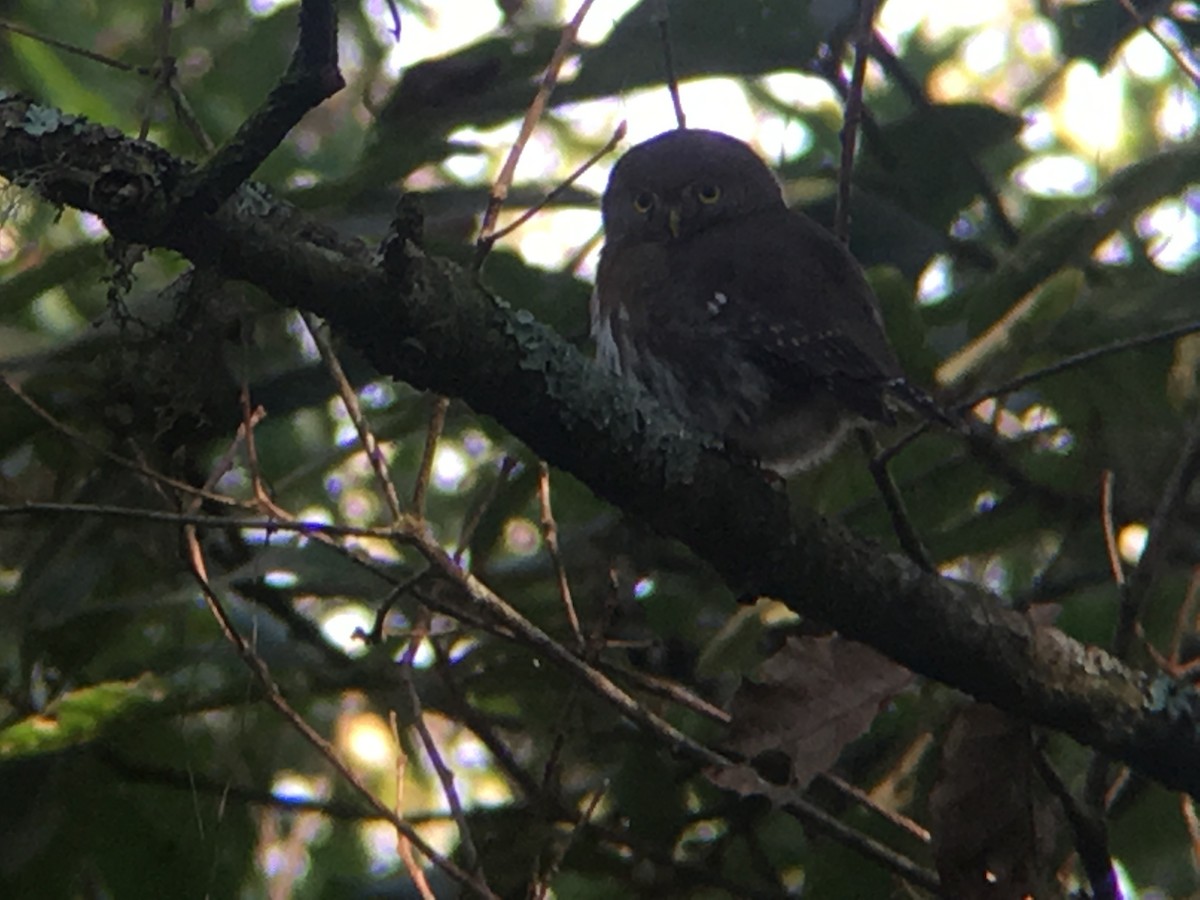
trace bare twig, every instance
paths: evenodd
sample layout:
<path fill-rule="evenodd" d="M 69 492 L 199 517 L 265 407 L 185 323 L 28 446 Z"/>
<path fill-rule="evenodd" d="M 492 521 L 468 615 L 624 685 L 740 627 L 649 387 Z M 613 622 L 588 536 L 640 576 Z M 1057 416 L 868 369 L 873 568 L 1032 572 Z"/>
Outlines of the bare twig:
<path fill-rule="evenodd" d="M 397 832 L 397 851 L 408 874 L 423 900 L 438 900 L 430 887 L 423 871 L 417 863 L 412 852 L 412 845 L 404 834 Z M 394 776 L 396 783 L 394 810 L 397 816 L 401 815 L 407 770 L 407 758 L 400 737 L 396 711 L 390 710 L 388 719 L 396 750 L 396 760 Z"/>
<path fill-rule="evenodd" d="M 400 598 L 412 591 L 428 576 L 428 569 L 396 585 L 390 592 L 376 612 L 374 623 L 369 633 L 357 631 L 355 636 L 369 644 L 374 645 L 382 643 L 384 636 L 384 631 L 386 620 L 391 611 Z"/>
<path fill-rule="evenodd" d="M 384 0 L 392 18 L 392 25 L 391 32 L 394 41 L 398 43 L 401 37 L 402 29 L 402 22 L 398 7 L 396 0 Z"/>
<path fill-rule="evenodd" d="M 153 86 L 145 102 L 145 108 L 139 130 L 139 139 L 144 140 L 148 137 L 152 116 L 151 109 L 157 97 L 164 92 L 169 95 L 175 78 L 176 59 L 170 54 L 170 44 L 174 13 L 174 0 L 162 0 L 160 7 L 160 18 L 157 31 L 158 47 L 158 59 Z"/>
<path fill-rule="evenodd" d="M 398 522 L 403 515 L 395 486 L 388 470 L 388 465 L 378 441 L 363 412 L 356 392 L 345 374 L 330 340 L 317 317 L 310 313 L 303 313 L 301 317 L 318 350 L 320 356 L 337 388 L 340 397 L 374 473 L 377 486 L 392 517 L 393 523 Z"/>
<path fill-rule="evenodd" d="M 1121 659 L 1127 658 L 1135 633 L 1135 626 L 1140 617 L 1144 603 L 1166 558 L 1174 523 L 1192 483 L 1200 473 L 1200 412 L 1190 422 L 1184 446 L 1166 482 L 1150 523 L 1146 543 L 1138 563 L 1131 574 L 1122 599 L 1117 629 L 1114 639 L 1114 653 Z"/>
<path fill-rule="evenodd" d="M 1105 470 L 1102 476 L 1101 495 L 1101 520 L 1105 542 L 1106 551 L 1114 584 L 1124 593 L 1126 582 L 1123 565 L 1120 556 L 1113 516 L 1113 497 L 1114 473 L 1110 470 Z"/>
<path fill-rule="evenodd" d="M 872 55 L 880 64 L 889 77 L 899 85 L 914 106 L 927 110 L 933 108 L 922 83 L 911 75 L 881 35 L 875 31 L 873 42 Z M 1006 244 L 1013 247 L 1020 241 L 1020 234 L 1005 210 L 998 192 L 974 154 L 964 153 L 961 157 L 968 167 L 979 191 Z M 942 123 L 935 117 L 930 117 L 931 126 L 945 133 L 947 138 L 957 142 L 959 137 L 953 129 Z"/>
<path fill-rule="evenodd" d="M 586 646 L 578 616 L 575 609 L 565 567 L 559 548 L 557 524 L 554 517 L 551 501 L 549 465 L 544 461 L 539 461 L 538 486 L 541 531 L 556 574 L 559 593 L 570 628 L 576 640 L 577 648 L 582 652 Z"/>
<path fill-rule="evenodd" d="M 541 872 L 533 895 L 536 900 L 544 900 L 549 890 L 550 884 L 578 835 L 590 821 L 604 795 L 604 788 L 593 792 L 592 796 L 578 819 L 573 823 L 569 834 L 566 839 L 553 848 L 553 854 L 550 860 Z"/>
<path fill-rule="evenodd" d="M 844 242 L 848 244 L 849 236 L 851 181 L 858 129 L 862 119 L 863 103 L 862 97 L 866 66 L 872 42 L 875 0 L 861 0 L 855 42 L 855 55 L 850 88 L 845 104 L 843 125 L 841 133 L 841 158 L 839 171 L 837 201 L 834 222 L 834 234 Z"/>
<path fill-rule="evenodd" d="M 494 761 L 508 778 L 512 785 L 530 801 L 541 801 L 545 799 L 536 780 L 519 764 L 513 752 L 498 734 L 492 722 L 466 699 L 462 689 L 455 679 L 455 673 L 442 647 L 434 642 L 436 665 L 447 694 L 443 707 L 475 734 L 488 750 Z"/>
<path fill-rule="evenodd" d="M 887 509 L 892 526 L 901 547 L 909 558 L 926 572 L 936 572 L 936 566 L 912 524 L 897 486 L 888 469 L 886 457 L 873 436 L 864 427 L 856 430 L 863 450 L 867 457 L 869 469 Z"/>
<path fill-rule="evenodd" d="M 459 833 L 459 839 L 465 868 L 481 879 L 485 880 L 480 867 L 480 859 L 463 806 L 455 785 L 453 772 L 445 762 L 424 718 L 423 706 L 412 677 L 413 660 L 420 645 L 428 636 L 428 610 L 423 610 L 421 621 L 414 629 L 400 662 L 399 669 L 412 716 L 411 725 L 417 733 L 426 754 L 440 783 Z"/>
<path fill-rule="evenodd" d="M 851 185 L 858 130 L 863 116 L 863 92 L 866 66 L 872 42 L 875 0 L 861 0 L 855 39 L 855 53 L 851 85 L 845 102 L 843 126 L 841 132 L 841 157 L 838 178 L 838 190 L 833 232 L 844 243 L 849 244 Z M 883 499 L 900 545 L 912 560 L 925 571 L 936 572 L 931 558 L 912 525 L 899 492 L 887 468 L 891 455 L 883 453 L 873 436 L 863 428 L 856 432 L 867 456 L 869 468 Z"/>
<path fill-rule="evenodd" d="M 1200 414 L 1196 415 L 1189 427 L 1187 439 L 1172 471 L 1165 484 L 1151 521 L 1145 546 L 1138 562 L 1128 579 L 1121 578 L 1119 557 L 1115 556 L 1115 547 L 1109 550 L 1110 559 L 1120 591 L 1120 600 L 1117 625 L 1113 640 L 1113 654 L 1120 659 L 1126 659 L 1139 632 L 1140 618 L 1145 601 L 1165 560 L 1173 524 L 1191 484 L 1200 473 Z M 1089 766 L 1084 789 L 1086 802 L 1097 810 L 1105 810 L 1110 786 L 1110 762 L 1105 754 L 1096 751 Z M 1106 545 L 1109 541 L 1107 531 L 1111 526 L 1111 514 L 1106 512 Z"/>
<path fill-rule="evenodd" d="M 177 72 L 172 72 L 172 79 L 167 85 L 168 92 L 176 115 L 196 141 L 198 146 L 209 156 L 216 151 L 216 144 L 192 108 L 185 95 L 178 85 L 176 77 Z"/>
<path fill-rule="evenodd" d="M 422 457 L 415 482 L 410 506 L 414 515 L 420 519 L 424 519 L 426 498 L 436 456 L 437 446 L 443 432 L 450 398 L 434 394 Z"/>
<path fill-rule="evenodd" d="M 282 519 L 290 518 L 290 514 L 280 508 L 275 503 L 263 481 L 257 450 L 256 437 L 254 426 L 254 412 L 251 401 L 249 384 L 243 373 L 239 399 L 242 407 L 243 420 L 241 435 L 246 461 L 246 466 L 250 476 L 253 493 L 260 510 L 271 516 L 277 516 Z"/>
<path fill-rule="evenodd" d="M 615 678 L 627 682 L 648 693 L 671 701 L 714 722 L 728 726 L 733 718 L 725 711 L 707 701 L 676 681 L 642 672 L 623 666 L 619 666 L 604 660 L 598 660 L 595 666 Z"/>
<path fill-rule="evenodd" d="M 240 451 L 248 436 L 266 416 L 266 409 L 260 405 L 253 408 L 249 415 L 239 426 L 234 438 L 222 456 L 215 461 L 205 481 L 204 490 L 211 491 L 224 475 L 233 469 Z M 193 497 L 186 508 L 187 512 L 194 513 L 200 508 L 201 496 L 197 495 Z"/>
<path fill-rule="evenodd" d="M 1200 598 L 1200 567 L 1195 567 L 1191 574 L 1186 596 L 1178 611 L 1168 654 L 1169 661 L 1177 668 L 1181 663 L 1180 655 L 1184 635 L 1196 629 L 1196 623 L 1193 618 L 1197 608 L 1197 602 Z"/>
<path fill-rule="evenodd" d="M 1032 384 L 1090 363 L 1107 356 L 1176 339 L 1200 332 L 1200 321 L 1194 321 L 1137 337 L 1118 340 L 1068 356 L 1056 362 L 993 386 L 989 387 L 950 407 L 951 414 L 961 415 L 969 411 L 982 401 L 1016 392 Z M 932 423 L 925 419 L 886 448 L 881 457 L 885 462 L 890 460 L 914 440 L 929 429 Z"/>
<path fill-rule="evenodd" d="M 476 247 L 476 271 L 480 266 L 495 241 L 494 232 L 498 215 L 511 187 L 517 163 L 541 116 L 556 84 L 559 73 L 568 53 L 574 44 L 578 30 L 594 0 L 584 0 L 573 18 L 564 28 L 560 40 L 543 75 L 541 83 L 526 112 L 519 132 L 492 188 L 488 204 L 484 214 Z"/>
<path fill-rule="evenodd" d="M 1191 796 L 1181 795 L 1180 799 L 1182 815 L 1187 828 L 1191 844 L 1192 866 L 1200 869 L 1200 814 L 1198 814 L 1196 801 Z"/>
<path fill-rule="evenodd" d="M 101 446 L 80 432 L 58 419 L 29 396 L 14 380 L 0 373 L 0 381 L 31 411 L 58 432 L 75 442 L 115 464 L 161 485 L 169 487 L 178 492 L 227 506 L 246 507 L 247 503 L 203 488 L 199 488 L 156 471 L 137 461 L 130 460 Z"/>
<path fill-rule="evenodd" d="M 784 810 L 807 826 L 877 862 L 910 883 L 930 891 L 939 896 L 945 896 L 937 874 L 922 867 L 891 848 L 843 823 L 815 805 L 805 800 L 796 800 L 784 805 Z"/>
<path fill-rule="evenodd" d="M 602 158 L 611 152 L 624 139 L 627 129 L 626 123 L 622 121 L 615 130 L 613 135 L 606 144 L 572 172 L 565 180 L 554 188 L 539 202 L 525 211 L 515 220 L 503 228 L 494 232 L 490 239 L 493 244 L 520 228 L 555 199 L 574 184 L 579 178 Z"/>
<path fill-rule="evenodd" d="M 707 765 L 728 765 L 729 761 L 720 754 L 699 743 L 645 708 L 601 673 L 564 647 L 523 617 L 505 601 L 472 575 L 463 571 L 449 554 L 419 527 L 413 527 L 408 536 L 432 565 L 467 595 L 474 605 L 496 621 L 506 626 L 516 635 L 616 707 L 626 716 L 664 741 L 676 751 Z"/>
<path fill-rule="evenodd" d="M 172 788 L 191 793 L 202 793 L 258 807 L 277 809 L 281 811 L 314 812 L 331 819 L 357 822 L 385 820 L 380 814 L 359 804 L 336 799 L 321 800 L 279 795 L 269 790 L 233 783 L 226 778 L 215 779 L 193 769 L 178 769 L 154 766 L 141 761 L 134 762 L 119 755 L 107 746 L 100 745 L 90 751 L 94 756 L 126 780 Z M 448 815 L 442 812 L 426 812 L 406 814 L 405 820 L 412 824 L 448 821 Z"/>
<path fill-rule="evenodd" d="M 1090 883 L 1094 900 L 1121 900 L 1122 896 L 1113 866 L 1104 816 L 1104 806 L 1090 806 L 1079 802 L 1047 759 L 1040 747 L 1033 754 L 1034 766 L 1042 780 L 1061 805 L 1072 833 L 1074 844 Z"/>
<path fill-rule="evenodd" d="M 1176 65 L 1193 83 L 1196 87 L 1200 88 L 1200 65 L 1182 50 L 1171 45 L 1156 29 L 1153 22 L 1149 19 L 1129 0 L 1117 0 L 1129 14 L 1162 48 L 1170 57 Z"/>
<path fill-rule="evenodd" d="M 310 521 L 296 521 L 285 513 L 279 518 L 243 518 L 177 513 L 168 511 L 104 505 L 51 502 L 25 502 L 12 505 L 0 505 L 0 519 L 28 515 L 88 515 L 109 518 L 126 519 L 203 527 L 248 529 L 272 532 L 293 532 L 305 535 L 381 538 L 387 540 L 409 540 L 410 529 L 406 528 L 369 528 Z"/>
<path fill-rule="evenodd" d="M 965 412 L 983 400 L 1015 392 L 1031 384 L 1084 365 L 1106 356 L 1183 337 L 1200 331 L 1200 321 L 1194 321 L 1137 337 L 1117 340 L 1064 358 L 1049 365 L 985 389 L 970 398 L 953 405 L 952 412 Z"/>
<path fill-rule="evenodd" d="M 514 457 L 506 455 L 501 461 L 498 474 L 488 487 L 486 494 L 463 524 L 454 555 L 455 564 L 461 562 L 464 553 L 471 541 L 477 528 L 496 497 L 501 487 L 507 480 L 517 466 L 518 460 Z"/>
<path fill-rule="evenodd" d="M 672 44 L 670 34 L 670 13 L 668 3 L 664 0 L 657 0 L 653 13 L 653 19 L 658 28 L 663 59 L 665 78 L 675 113 L 678 129 L 686 129 L 686 118 L 682 105 L 677 76 L 675 71 Z"/>
<path fill-rule="evenodd" d="M 8 31 L 64 51 L 119 70 L 147 76 L 155 75 L 154 67 L 137 66 L 52 38 L 8 21 L 0 20 L 0 30 Z"/>
<path fill-rule="evenodd" d="M 220 599 L 210 584 L 202 552 L 194 526 L 185 526 L 184 533 L 190 569 L 222 633 L 235 649 L 262 687 L 265 698 L 309 744 L 313 746 L 366 803 L 452 879 L 478 896 L 498 900 L 486 884 L 464 871 L 422 839 L 418 832 L 375 796 L 371 790 L 343 760 L 335 747 L 327 741 L 287 703 L 264 662 L 235 628 Z"/>
<path fill-rule="evenodd" d="M 818 779 L 852 800 L 860 806 L 909 834 L 924 844 L 930 844 L 931 836 L 929 831 L 910 818 L 880 805 L 867 793 L 833 773 L 827 772 L 818 775 Z"/>

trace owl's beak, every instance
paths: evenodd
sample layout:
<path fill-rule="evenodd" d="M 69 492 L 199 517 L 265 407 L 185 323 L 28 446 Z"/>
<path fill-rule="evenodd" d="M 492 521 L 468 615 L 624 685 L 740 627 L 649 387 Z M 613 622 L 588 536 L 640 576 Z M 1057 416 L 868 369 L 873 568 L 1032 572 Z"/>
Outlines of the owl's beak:
<path fill-rule="evenodd" d="M 677 239 L 680 235 L 681 213 L 680 207 L 676 205 L 672 205 L 668 207 L 667 214 L 668 227 L 672 237 Z"/>

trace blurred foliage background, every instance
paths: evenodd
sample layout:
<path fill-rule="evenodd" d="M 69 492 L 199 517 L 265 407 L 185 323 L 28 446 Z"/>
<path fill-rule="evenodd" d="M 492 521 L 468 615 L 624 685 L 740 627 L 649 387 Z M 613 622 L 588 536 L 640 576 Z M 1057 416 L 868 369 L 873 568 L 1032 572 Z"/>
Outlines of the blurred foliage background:
<path fill-rule="evenodd" d="M 865 126 L 854 179 L 852 247 L 873 276 L 898 352 L 913 378 L 956 402 L 1077 353 L 1189 325 L 1200 319 L 1200 154 L 1194 45 L 1200 23 L 1196 3 L 885 0 L 875 21 L 882 47 L 867 69 Z M 878 861 L 761 799 L 723 791 L 500 627 L 428 608 L 443 590 L 415 549 L 367 536 L 323 543 L 281 532 L 209 528 L 202 535 L 212 582 L 292 703 L 377 793 L 465 866 L 475 854 L 493 890 L 504 897 L 875 897 L 919 894 Z M 184 562 L 178 527 L 160 522 L 85 515 L 77 508 L 0 520 L 0 895 L 8 897 L 417 897 L 389 825 L 364 814 L 351 788 L 277 715 L 217 628 Z M 7 186 L 0 196 L 0 500 L 173 511 L 183 501 L 139 469 L 162 473 L 252 504 L 256 484 L 289 513 L 314 521 L 383 526 L 390 516 L 346 408 L 303 320 L 240 284 L 197 286 L 175 255 L 110 247 L 102 223 Z M 1110 642 L 1118 603 L 1098 509 L 1102 472 L 1112 472 L 1115 529 L 1125 563 L 1136 563 L 1159 494 L 1194 426 L 1200 338 L 1180 335 L 1131 345 L 976 406 L 1001 437 L 1000 452 L 984 453 L 947 434 L 923 434 L 893 464 L 916 525 L 945 573 L 982 582 L 1015 605 L 1053 604 L 1059 626 L 1085 641 Z M 340 8 L 340 54 L 347 87 L 307 117 L 255 177 L 343 233 L 379 241 L 402 191 L 419 192 L 432 250 L 468 262 L 488 191 L 574 4 L 548 0 L 399 2 L 399 38 L 389 5 L 373 0 Z M 792 202 L 831 221 L 853 4 L 778 0 L 599 0 L 588 15 L 549 108 L 525 150 L 501 226 L 540 199 L 627 122 L 625 146 L 674 126 L 656 17 L 665 5 L 688 125 L 722 129 L 753 143 L 776 167 Z M 295 3 L 74 3 L 0 3 L 0 86 L 197 159 L 234 132 L 284 71 L 296 37 Z M 700 561 L 622 517 L 565 474 L 549 473 L 554 521 L 589 660 L 690 735 L 720 744 L 720 726 L 649 684 L 677 684 L 719 705 L 799 624 L 767 602 L 741 609 Z M 451 400 L 432 461 L 426 516 L 432 537 L 528 619 L 572 646 L 539 492 L 539 461 L 495 424 Z M 492 253 L 482 272 L 487 287 L 583 345 L 608 156 Z M 887 810 L 950 827 L 936 788 L 986 776 L 992 761 L 954 769 L 943 749 L 964 698 L 935 684 L 916 684 L 893 696 L 833 770 Z M 1200 827 L 1190 803 L 1132 774 L 1110 794 L 1111 849 L 1129 896 L 1200 896 Z M 436 399 L 380 378 L 333 338 L 402 499 L 418 484 Z M 1188 498 L 1142 622 L 1147 642 L 1178 662 L 1189 652 L 1200 505 Z M 861 456 L 852 449 L 788 487 L 794 496 L 890 547 L 895 542 Z M 945 844 L 889 823 L 818 778 L 807 796 L 832 816 L 948 877 Z M 1062 822 L 1023 843 L 1054 897 L 1087 884 Z M 411 720 L 419 715 L 454 777 L 471 837 L 469 850 Z M 1068 740 L 1048 735 L 1044 750 L 1071 790 L 1082 788 L 1089 755 Z M 267 415 L 255 429 L 256 460 L 229 451 L 243 418 L 242 389 Z M 991 841 L 1012 829 L 990 805 L 965 791 Z M 458 889 L 431 869 L 432 893 L 452 897 Z M 362 641 L 386 603 L 382 641 Z"/>

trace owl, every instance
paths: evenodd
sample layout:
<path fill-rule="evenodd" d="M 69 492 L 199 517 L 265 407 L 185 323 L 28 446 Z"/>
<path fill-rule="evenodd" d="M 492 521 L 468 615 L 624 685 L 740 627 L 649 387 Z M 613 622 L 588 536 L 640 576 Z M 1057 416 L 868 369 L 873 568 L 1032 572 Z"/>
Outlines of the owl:
<path fill-rule="evenodd" d="M 894 422 L 891 400 L 911 406 L 921 393 L 907 384 L 885 333 L 877 301 L 855 259 L 841 241 L 813 220 L 788 208 L 774 175 L 750 147 L 735 138 L 714 131 L 685 129 L 667 132 L 632 148 L 615 165 L 601 203 L 605 236 L 591 306 L 591 327 L 599 363 L 625 378 L 636 380 L 694 431 L 715 436 L 784 477 L 824 462 L 856 425 Z"/>

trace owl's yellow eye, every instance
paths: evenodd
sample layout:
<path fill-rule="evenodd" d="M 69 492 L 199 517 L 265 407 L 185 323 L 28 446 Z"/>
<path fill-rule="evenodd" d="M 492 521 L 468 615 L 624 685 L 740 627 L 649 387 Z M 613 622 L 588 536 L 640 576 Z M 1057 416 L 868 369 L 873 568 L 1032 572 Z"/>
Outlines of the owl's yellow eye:
<path fill-rule="evenodd" d="M 710 184 L 705 184 L 697 188 L 696 195 L 701 203 L 710 205 L 715 203 L 720 199 L 721 193 L 719 186 Z"/>
<path fill-rule="evenodd" d="M 633 208 L 639 213 L 647 213 L 653 208 L 656 199 L 654 194 L 650 192 L 644 191 L 637 194 L 633 199 Z"/>

